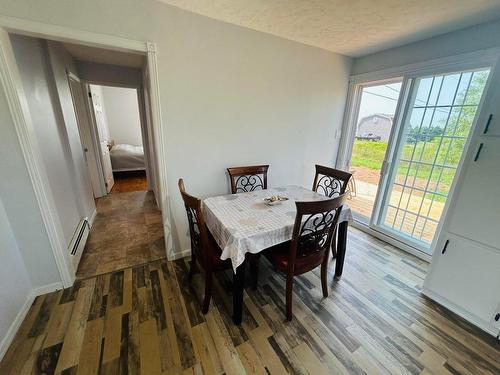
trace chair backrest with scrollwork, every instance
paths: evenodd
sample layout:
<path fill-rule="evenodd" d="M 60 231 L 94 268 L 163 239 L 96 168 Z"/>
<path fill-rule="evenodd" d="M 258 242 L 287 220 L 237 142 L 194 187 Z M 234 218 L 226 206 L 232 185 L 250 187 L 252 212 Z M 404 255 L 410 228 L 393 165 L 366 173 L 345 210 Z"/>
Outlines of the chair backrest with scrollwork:
<path fill-rule="evenodd" d="M 304 202 L 296 202 L 297 211 L 289 255 L 288 264 L 292 272 L 295 268 L 295 264 L 298 258 L 307 262 L 307 258 L 311 258 L 310 269 L 317 267 L 328 255 L 334 231 L 338 223 L 339 218 L 345 198 L 345 194 L 335 198 L 320 201 Z"/>
<path fill-rule="evenodd" d="M 232 194 L 240 193 L 245 192 L 249 192 L 262 189 L 267 189 L 267 172 L 270 165 L 260 165 L 258 166 L 251 166 L 235 167 L 227 168 L 230 177 L 231 183 L 231 190 Z"/>
<path fill-rule="evenodd" d="M 187 193 L 184 184 L 183 179 L 179 179 L 178 184 L 181 195 L 184 202 L 187 214 L 191 244 L 191 249 L 201 261 L 204 266 L 207 259 L 207 252 L 209 249 L 208 233 L 205 224 L 202 208 L 202 204 L 201 200 Z"/>
<path fill-rule="evenodd" d="M 313 185 L 313 191 L 323 195 L 331 198 L 339 196 L 345 193 L 347 186 L 352 174 L 348 172 L 320 165 L 316 165 L 316 170 L 315 177 Z"/>

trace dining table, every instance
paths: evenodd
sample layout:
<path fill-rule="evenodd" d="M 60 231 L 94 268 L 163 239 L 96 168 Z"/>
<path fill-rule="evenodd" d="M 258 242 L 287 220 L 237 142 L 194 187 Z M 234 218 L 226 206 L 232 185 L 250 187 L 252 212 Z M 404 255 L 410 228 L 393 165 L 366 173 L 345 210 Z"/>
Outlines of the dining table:
<path fill-rule="evenodd" d="M 296 201 L 315 201 L 329 199 L 328 197 L 300 186 L 288 185 L 247 192 L 209 197 L 203 200 L 203 208 L 206 225 L 222 250 L 221 256 L 222 260 L 230 259 L 234 273 L 233 282 L 233 322 L 238 325 L 242 322 L 243 300 L 246 259 L 248 254 L 256 254 L 281 243 L 291 241 L 296 214 Z M 339 279 L 342 274 L 346 248 L 348 223 L 352 221 L 352 214 L 348 205 L 344 203 L 339 219 L 337 234 L 335 277 Z M 277 204 L 269 205 L 264 199 L 274 195 L 289 198 Z"/>

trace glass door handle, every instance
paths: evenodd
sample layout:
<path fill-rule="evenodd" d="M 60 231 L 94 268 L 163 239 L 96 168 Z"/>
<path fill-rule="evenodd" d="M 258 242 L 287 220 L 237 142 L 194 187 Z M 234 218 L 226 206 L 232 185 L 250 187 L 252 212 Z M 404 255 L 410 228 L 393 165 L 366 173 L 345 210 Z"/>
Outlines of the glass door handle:
<path fill-rule="evenodd" d="M 386 173 L 386 172 L 389 168 L 390 162 L 389 162 L 385 160 L 384 160 L 382 164 L 382 166 L 380 170 L 380 176 L 384 176 Z"/>

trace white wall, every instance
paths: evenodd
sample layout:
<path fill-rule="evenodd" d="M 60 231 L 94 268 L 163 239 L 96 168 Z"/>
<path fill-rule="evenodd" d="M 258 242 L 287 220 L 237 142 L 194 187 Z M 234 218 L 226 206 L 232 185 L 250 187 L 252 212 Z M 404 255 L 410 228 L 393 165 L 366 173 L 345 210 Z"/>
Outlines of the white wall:
<path fill-rule="evenodd" d="M 101 86 L 104 106 L 106 113 L 107 122 L 110 138 L 117 144 L 128 144 L 138 146 L 142 146 L 142 139 L 138 98 L 136 89 L 105 86 Z"/>
<path fill-rule="evenodd" d="M 0 304 L 0 361 L 3 353 L 7 349 L 9 329 L 15 322 L 16 317 L 25 304 L 31 292 L 32 287 L 27 270 L 24 264 L 11 227 L 1 199 L 0 200 Z"/>
<path fill-rule="evenodd" d="M 9 219 L 11 230 L 14 235 L 18 248 L 28 271 L 31 282 L 34 287 L 60 282 L 60 278 L 48 237 L 23 156 L 5 95 L 4 90 L 0 90 L 0 176 L 0 196 L 3 202 L 5 211 Z M 2 260 L 2 264 L 9 265 Z M 4 314 L 1 310 L 0 315 Z"/>
<path fill-rule="evenodd" d="M 388 50 L 355 59 L 352 66 L 352 74 L 357 74 L 375 71 L 387 68 L 400 66 L 428 60 L 451 56 L 483 49 L 492 48 L 500 46 L 500 20 L 482 24 L 461 30 Z"/>
<path fill-rule="evenodd" d="M 68 246 L 76 228 L 82 217 L 91 215 L 93 205 L 92 192 L 89 199 L 81 199 L 89 195 L 85 190 L 87 182 L 79 174 L 85 166 L 75 117 L 64 66 L 57 55 L 53 54 L 54 70 L 57 78 L 54 82 L 54 76 L 48 58 L 48 51 L 46 42 L 38 39 L 15 35 L 11 35 L 11 40 L 21 77 L 35 131 L 36 140 L 49 178 L 50 189 L 53 195 L 60 223 L 61 223 L 66 244 Z M 74 163 L 79 159 L 84 163 Z"/>
<path fill-rule="evenodd" d="M 335 131 L 340 129 L 344 107 L 351 60 L 340 55 L 193 14 L 156 1 L 114 0 L 104 2 L 93 0 L 83 2 L 75 0 L 55 3 L 48 0 L 23 0 L 0 2 L 0 13 L 7 15 L 131 39 L 157 42 L 161 107 L 166 138 L 168 186 L 173 214 L 173 239 L 177 251 L 187 249 L 189 245 L 186 216 L 177 187 L 177 178 L 184 177 L 188 191 L 193 194 L 203 196 L 226 193 L 230 190 L 225 170 L 228 166 L 261 163 L 270 163 L 269 184 L 276 185 L 295 183 L 309 187 L 312 183 L 314 163 L 333 164 L 338 146 Z"/>
<path fill-rule="evenodd" d="M 73 58 L 60 43 L 54 42 L 48 42 L 48 50 L 50 63 L 52 70 L 52 77 L 48 78 L 55 83 L 56 95 L 59 101 L 59 107 L 62 112 L 64 122 L 63 127 L 67 137 L 63 146 L 68 164 L 71 177 L 70 181 L 75 198 L 78 203 L 80 218 L 85 217 L 91 218 L 95 210 L 95 205 L 91 180 L 88 168 L 85 160 L 83 148 L 80 137 L 76 115 L 67 76 L 68 71 L 78 74 L 77 68 Z"/>

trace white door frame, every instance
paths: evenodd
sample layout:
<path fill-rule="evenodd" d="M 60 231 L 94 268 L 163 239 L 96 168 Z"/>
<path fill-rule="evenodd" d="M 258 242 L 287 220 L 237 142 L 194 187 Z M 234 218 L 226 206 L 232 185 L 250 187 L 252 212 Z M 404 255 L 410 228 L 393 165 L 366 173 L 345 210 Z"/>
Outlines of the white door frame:
<path fill-rule="evenodd" d="M 99 158 L 103 184 L 104 184 L 104 169 L 102 157 L 99 151 L 100 147 L 100 142 L 97 135 L 98 134 L 97 125 L 93 103 L 93 99 L 89 95 L 90 89 L 90 85 L 124 88 L 132 89 L 136 90 L 137 95 L 139 116 L 140 120 L 141 136 L 144 150 L 145 162 L 145 168 L 148 186 L 148 190 L 155 190 L 155 194 L 159 193 L 155 189 L 151 188 L 157 184 L 154 180 L 156 178 L 152 171 L 152 167 L 155 163 L 155 150 L 150 148 L 149 138 L 154 136 L 150 134 L 149 128 L 145 114 L 145 99 L 143 91 L 144 90 L 143 85 L 133 84 L 116 83 L 108 81 L 104 82 L 88 79 L 82 79 L 82 88 L 85 92 L 87 100 L 87 109 L 90 114 L 90 118 L 92 129 L 92 131 L 96 136 L 94 140 L 94 147 L 98 153 L 97 157 Z M 148 78 L 143 76 L 143 79 Z M 107 192 L 102 195 L 107 195 Z"/>
<path fill-rule="evenodd" d="M 158 164 L 159 196 L 157 202 L 162 212 L 167 258 L 173 260 L 173 252 L 171 234 L 171 217 L 167 182 L 165 136 L 162 121 L 159 84 L 157 66 L 156 43 L 148 41 L 138 41 L 33 21 L 5 16 L 0 16 L 0 80 L 4 89 L 22 152 L 34 190 L 63 286 L 68 287 L 74 284 L 75 274 L 65 257 L 66 247 L 59 217 L 55 209 L 54 198 L 49 187 L 47 174 L 44 166 L 34 133 L 33 124 L 20 78 L 19 72 L 8 33 L 16 33 L 46 39 L 74 43 L 126 52 L 132 52 L 144 54 L 147 58 L 152 116 L 151 120 L 154 131 L 154 151 Z"/>
<path fill-rule="evenodd" d="M 349 165 L 352 149 L 352 141 L 354 134 L 356 116 L 359 110 L 361 87 L 374 83 L 393 80 L 398 77 L 403 77 L 402 91 L 396 112 L 396 117 L 403 117 L 408 98 L 409 86 L 414 78 L 424 75 L 445 73 L 454 70 L 458 71 L 485 66 L 491 66 L 493 71 L 500 55 L 500 47 L 483 50 L 437 59 L 351 76 L 349 83 L 348 94 L 342 129 L 342 135 L 336 163 L 337 168 L 346 169 Z M 382 199 L 379 199 L 379 195 L 383 195 L 388 187 L 389 176 L 386 172 L 382 179 L 377 196 L 377 203 L 369 225 L 356 221 L 355 226 L 424 260 L 429 261 L 432 257 L 413 245 L 405 243 L 393 236 L 391 232 L 379 227 L 375 228 L 373 224 L 382 206 Z M 439 223 L 430 250 L 433 254 L 443 223 L 447 220 L 450 203 L 453 199 L 454 194 L 458 189 L 463 162 L 473 134 L 475 130 L 482 105 L 487 95 L 491 77 L 491 73 L 484 90 L 483 96 L 470 131 L 469 136 L 453 182 Z M 399 138 L 403 119 L 399 118 L 393 126 L 395 133 Z M 389 156 L 392 162 L 396 150 L 392 149 Z"/>

